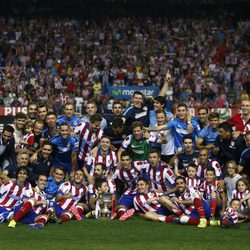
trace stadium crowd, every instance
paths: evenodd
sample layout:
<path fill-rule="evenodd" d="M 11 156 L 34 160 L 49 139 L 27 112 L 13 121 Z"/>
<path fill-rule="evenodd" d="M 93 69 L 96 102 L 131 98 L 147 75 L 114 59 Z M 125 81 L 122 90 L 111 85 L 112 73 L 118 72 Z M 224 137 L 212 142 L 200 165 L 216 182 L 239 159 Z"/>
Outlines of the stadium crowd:
<path fill-rule="evenodd" d="M 169 88 L 168 99 L 175 98 L 175 102 L 184 101 L 191 107 L 198 107 L 204 105 L 210 107 L 234 107 L 240 99 L 242 94 L 246 96 L 250 93 L 249 88 L 249 54 L 247 38 L 249 27 L 248 22 L 242 20 L 236 21 L 230 17 L 210 18 L 205 19 L 185 18 L 160 18 L 156 19 L 148 18 L 126 18 L 110 19 L 100 22 L 89 20 L 63 19 L 27 19 L 1 18 L 0 75 L 1 82 L 0 93 L 0 105 L 11 106 L 25 106 L 29 101 L 47 102 L 59 114 L 62 110 L 61 106 L 67 101 L 74 100 L 79 108 L 86 104 L 89 97 L 95 97 L 108 104 L 107 92 L 108 86 L 134 85 L 139 86 L 162 86 L 167 70 L 170 70 L 174 77 L 174 81 Z M 230 90 L 236 93 L 229 98 Z"/>
<path fill-rule="evenodd" d="M 14 124 L 5 126 L 0 137 L 1 186 L 0 191 L 0 222 L 9 221 L 8 226 L 14 228 L 18 222 L 28 223 L 31 228 L 43 228 L 47 222 L 66 222 L 72 219 L 79 220 L 103 217 L 104 205 L 102 200 L 107 192 L 113 195 L 109 206 L 111 219 L 127 220 L 136 213 L 140 216 L 152 221 L 196 225 L 201 228 L 208 226 L 236 227 L 238 223 L 249 219 L 250 200 L 249 187 L 250 134 L 249 67 L 249 50 L 246 37 L 249 26 L 247 22 L 241 21 L 236 23 L 230 20 L 179 18 L 172 19 L 130 18 L 109 19 L 100 23 L 91 20 L 55 19 L 8 19 L 2 18 L 0 22 L 1 31 L 0 62 L 0 106 L 27 106 L 27 114 L 17 112 Z M 129 103 L 122 100 L 113 100 L 109 108 L 108 86 L 160 86 L 159 96 L 145 96 L 139 91 L 135 91 Z M 239 100 L 242 112 L 221 123 L 219 113 L 209 111 L 213 107 L 233 107 Z M 189 107 L 198 107 L 198 118 L 189 115 Z M 233 89 L 236 98 L 227 98 Z M 174 106 L 166 108 L 170 101 L 174 101 Z"/>

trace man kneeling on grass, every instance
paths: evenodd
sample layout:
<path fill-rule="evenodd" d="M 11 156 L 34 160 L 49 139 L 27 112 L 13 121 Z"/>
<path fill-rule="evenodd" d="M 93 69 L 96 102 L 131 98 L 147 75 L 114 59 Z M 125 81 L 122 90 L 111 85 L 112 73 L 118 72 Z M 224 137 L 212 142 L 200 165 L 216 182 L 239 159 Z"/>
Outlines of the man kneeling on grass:
<path fill-rule="evenodd" d="M 134 202 L 134 206 L 139 216 L 143 217 L 149 220 L 161 222 L 173 222 L 173 217 L 170 217 L 166 215 L 173 213 L 172 212 L 176 213 L 180 213 L 180 211 L 167 197 L 162 194 L 164 193 L 158 193 L 154 191 L 149 190 L 149 183 L 145 178 L 141 177 L 138 180 L 137 184 L 138 192 L 133 201 Z"/>

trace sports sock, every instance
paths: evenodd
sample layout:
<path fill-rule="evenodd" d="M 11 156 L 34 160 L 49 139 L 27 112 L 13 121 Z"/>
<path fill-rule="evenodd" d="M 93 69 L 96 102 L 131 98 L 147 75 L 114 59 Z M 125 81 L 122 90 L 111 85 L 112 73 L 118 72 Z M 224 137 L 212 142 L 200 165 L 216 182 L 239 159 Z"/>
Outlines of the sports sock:
<path fill-rule="evenodd" d="M 62 214 L 61 217 L 62 221 L 65 222 L 69 221 L 71 219 L 69 215 L 67 214 Z"/>
<path fill-rule="evenodd" d="M 216 208 L 217 202 L 217 200 L 215 199 L 211 199 L 210 205 L 211 209 L 211 215 L 213 215 L 214 217 Z"/>
<path fill-rule="evenodd" d="M 40 217 L 37 221 L 36 219 L 36 223 L 40 223 L 45 224 L 47 222 L 47 218 L 45 217 Z"/>
<path fill-rule="evenodd" d="M 199 219 L 194 218 L 190 217 L 188 221 L 188 224 L 191 225 L 198 225 L 200 221 L 199 220 Z"/>
<path fill-rule="evenodd" d="M 128 211 L 124 208 L 120 208 L 117 213 L 119 217 L 120 217 Z"/>
<path fill-rule="evenodd" d="M 32 209 L 32 203 L 29 201 L 28 201 L 24 203 L 21 207 L 17 213 L 14 217 L 14 220 L 17 222 L 18 221 Z"/>
<path fill-rule="evenodd" d="M 197 212 L 200 218 L 205 218 L 205 214 L 204 209 L 202 202 L 202 200 L 198 198 L 195 198 L 194 201 L 194 205 Z"/>

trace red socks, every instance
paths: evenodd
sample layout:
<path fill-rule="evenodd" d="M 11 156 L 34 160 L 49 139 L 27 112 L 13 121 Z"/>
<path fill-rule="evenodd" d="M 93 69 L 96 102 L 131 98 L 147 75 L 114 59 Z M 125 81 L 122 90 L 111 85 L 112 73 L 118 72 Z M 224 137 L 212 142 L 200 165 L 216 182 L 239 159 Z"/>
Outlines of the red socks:
<path fill-rule="evenodd" d="M 17 222 L 19 220 L 25 215 L 32 209 L 32 203 L 29 201 L 28 201 L 24 203 L 21 207 L 17 213 L 14 217 L 14 220 Z"/>
<path fill-rule="evenodd" d="M 61 217 L 62 221 L 65 222 L 69 221 L 71 218 L 68 214 L 62 214 Z"/>
<path fill-rule="evenodd" d="M 205 218 L 205 214 L 204 209 L 202 202 L 202 200 L 198 198 L 195 198 L 194 201 L 194 205 L 197 212 L 200 218 Z"/>
<path fill-rule="evenodd" d="M 123 214 L 127 213 L 126 212 L 126 209 L 124 208 L 120 208 L 117 213 L 120 218 Z"/>
<path fill-rule="evenodd" d="M 191 225 L 198 225 L 200 221 L 199 219 L 194 218 L 190 217 L 188 221 L 188 224 Z"/>
<path fill-rule="evenodd" d="M 214 217 L 216 208 L 217 202 L 217 200 L 215 199 L 211 199 L 210 205 L 211 209 L 211 215 L 213 215 Z"/>

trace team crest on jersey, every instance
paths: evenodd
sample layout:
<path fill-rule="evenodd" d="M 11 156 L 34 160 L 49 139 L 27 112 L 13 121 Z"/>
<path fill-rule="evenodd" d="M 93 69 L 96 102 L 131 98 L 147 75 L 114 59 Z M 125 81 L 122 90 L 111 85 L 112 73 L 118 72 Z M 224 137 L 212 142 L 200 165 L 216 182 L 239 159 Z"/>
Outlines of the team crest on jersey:
<path fill-rule="evenodd" d="M 73 124 L 75 127 L 77 125 L 77 121 L 74 121 Z"/>

